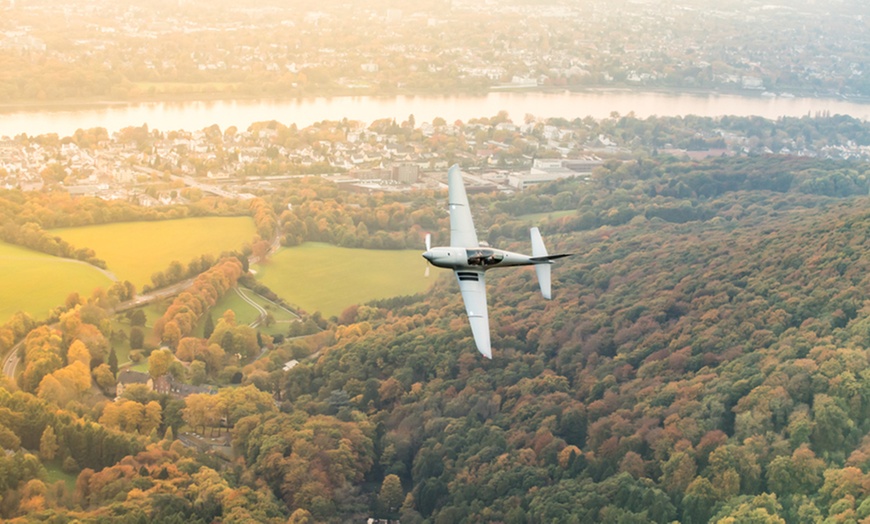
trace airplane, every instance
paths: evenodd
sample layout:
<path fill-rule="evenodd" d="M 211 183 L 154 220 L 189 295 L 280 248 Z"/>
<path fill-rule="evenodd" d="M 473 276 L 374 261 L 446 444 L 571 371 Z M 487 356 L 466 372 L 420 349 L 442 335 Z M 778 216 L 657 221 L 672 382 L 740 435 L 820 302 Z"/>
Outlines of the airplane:
<path fill-rule="evenodd" d="M 492 353 L 485 284 L 485 272 L 492 268 L 534 265 L 542 294 L 545 299 L 551 299 L 551 267 L 553 260 L 572 255 L 568 254 L 549 255 L 537 226 L 531 229 L 532 256 L 492 248 L 478 242 L 459 165 L 453 165 L 448 172 L 448 199 L 450 219 L 450 247 L 431 247 L 431 234 L 426 235 L 426 251 L 421 255 L 432 265 L 453 270 L 459 285 L 477 349 L 486 359 L 492 359 Z"/>

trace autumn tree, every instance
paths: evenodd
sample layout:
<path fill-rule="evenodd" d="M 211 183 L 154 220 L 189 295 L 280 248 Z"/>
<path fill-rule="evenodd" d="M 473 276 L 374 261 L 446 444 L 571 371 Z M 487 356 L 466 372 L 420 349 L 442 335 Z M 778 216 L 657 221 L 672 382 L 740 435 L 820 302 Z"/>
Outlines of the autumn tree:
<path fill-rule="evenodd" d="M 385 477 L 382 483 L 379 495 L 378 500 L 381 505 L 387 513 L 392 513 L 396 512 L 404 500 L 405 496 L 399 477 L 391 473 Z"/>
<path fill-rule="evenodd" d="M 113 390 L 116 384 L 116 380 L 115 376 L 112 372 L 110 366 L 107 364 L 102 364 L 93 369 L 92 375 L 97 384 L 105 393 Z"/>
<path fill-rule="evenodd" d="M 47 426 L 43 432 L 40 439 L 39 452 L 40 456 L 43 460 L 50 461 L 54 459 L 57 453 L 59 446 L 58 447 L 57 437 L 54 430 L 51 426 Z"/>
<path fill-rule="evenodd" d="M 155 379 L 166 374 L 169 370 L 170 366 L 175 360 L 175 356 L 167 349 L 159 349 L 152 352 L 148 359 L 148 363 L 149 373 L 153 379 Z"/>
<path fill-rule="evenodd" d="M 162 317 L 155 322 L 155 334 L 169 346 L 174 348 L 182 338 L 191 334 L 201 315 L 214 305 L 223 294 L 236 284 L 243 271 L 241 262 L 236 257 L 226 257 L 205 272 L 196 277 L 191 287 L 177 296 Z"/>
<path fill-rule="evenodd" d="M 193 394 L 185 397 L 185 406 L 182 410 L 184 421 L 195 431 L 201 427 L 204 433 L 206 428 L 212 428 L 217 427 L 224 410 L 220 399 L 216 396 L 208 394 Z"/>

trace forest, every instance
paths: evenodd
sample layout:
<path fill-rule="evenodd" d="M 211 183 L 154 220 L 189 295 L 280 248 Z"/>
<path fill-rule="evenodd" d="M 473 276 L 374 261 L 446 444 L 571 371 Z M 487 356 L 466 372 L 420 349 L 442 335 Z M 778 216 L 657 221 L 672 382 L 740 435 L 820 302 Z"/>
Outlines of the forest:
<path fill-rule="evenodd" d="M 9 522 L 349 522 L 375 517 L 410 523 L 493 522 L 517 523 L 582 522 L 858 522 L 870 517 L 870 392 L 868 272 L 868 164 L 766 155 L 690 161 L 662 156 L 608 161 L 587 181 L 576 178 L 550 183 L 517 195 L 479 194 L 470 199 L 480 238 L 505 249 L 527 250 L 529 222 L 522 215 L 559 209 L 577 212 L 539 224 L 552 252 L 575 252 L 554 267 L 554 299 L 542 300 L 532 271 L 488 273 L 494 360 L 485 362 L 476 352 L 455 281 L 444 273 L 427 293 L 360 304 L 323 323 L 325 331 L 279 343 L 235 325 L 233 315 L 221 312 L 207 339 L 189 336 L 185 328 L 246 270 L 237 258 L 218 261 L 200 277 L 199 292 L 180 296 L 162 321 L 165 346 L 147 357 L 152 380 L 170 374 L 182 381 L 232 374 L 231 386 L 181 399 L 137 385 L 126 387 L 118 401 L 110 401 L 117 371 L 105 349 L 112 330 L 105 293 L 68 299 L 52 324 L 17 316 L 0 334 L 4 348 L 21 339 L 25 370 L 15 383 L 4 377 L 0 391 L 0 517 Z M 434 192 L 404 197 L 342 194 L 329 182 L 315 178 L 292 181 L 247 209 L 290 246 L 303 240 L 420 243 L 424 233 L 446 234 L 445 194 Z M 28 196 L 6 195 L 7 206 L 24 206 Z M 205 450 L 196 443 L 222 437 L 225 445 Z"/>

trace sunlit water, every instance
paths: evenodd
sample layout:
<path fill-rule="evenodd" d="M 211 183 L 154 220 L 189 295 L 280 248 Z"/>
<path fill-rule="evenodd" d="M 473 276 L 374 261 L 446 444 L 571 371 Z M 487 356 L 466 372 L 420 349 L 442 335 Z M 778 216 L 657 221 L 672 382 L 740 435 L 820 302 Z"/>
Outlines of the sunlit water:
<path fill-rule="evenodd" d="M 506 111 L 514 122 L 522 122 L 527 114 L 537 117 L 563 117 L 569 119 L 586 117 L 603 118 L 614 112 L 625 115 L 632 111 L 637 117 L 694 115 L 705 116 L 723 115 L 776 117 L 814 115 L 821 112 L 849 115 L 864 120 L 870 119 L 870 104 L 833 99 L 724 95 L 671 94 L 627 91 L 596 91 L 579 93 L 497 92 L 479 96 L 461 96 L 329 97 L 283 100 L 252 100 L 165 102 L 79 106 L 68 108 L 34 108 L 0 111 L 0 136 L 35 135 L 51 133 L 66 137 L 80 128 L 105 127 L 110 133 L 126 127 L 146 125 L 162 131 L 181 130 L 197 130 L 216 124 L 223 130 L 232 125 L 244 130 L 254 122 L 272 120 L 303 127 L 319 121 L 348 119 L 369 123 L 380 118 L 394 118 L 400 123 L 413 114 L 417 125 L 441 117 L 449 122 L 494 116 L 500 111 Z"/>

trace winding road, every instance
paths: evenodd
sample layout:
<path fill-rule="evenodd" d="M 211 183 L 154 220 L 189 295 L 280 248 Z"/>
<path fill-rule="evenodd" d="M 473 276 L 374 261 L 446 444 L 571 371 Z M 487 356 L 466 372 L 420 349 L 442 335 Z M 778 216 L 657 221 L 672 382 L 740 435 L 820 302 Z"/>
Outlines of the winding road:
<path fill-rule="evenodd" d="M 248 325 L 255 328 L 259 326 L 265 319 L 268 313 L 265 309 L 248 296 L 241 287 L 234 288 L 236 292 L 245 302 L 258 311 L 258 318 Z M 286 312 L 294 316 L 297 320 L 301 318 L 296 313 L 274 303 L 272 303 Z"/>
<path fill-rule="evenodd" d="M 177 295 L 192 286 L 196 276 L 151 292 L 139 295 L 132 299 L 118 304 L 114 308 L 114 314 L 138 307 L 162 299 Z M 24 341 L 22 340 L 13 346 L 3 360 L 3 374 L 14 380 L 16 369 L 20 361 L 18 351 Z M 258 311 L 258 319 L 250 325 L 255 328 L 266 319 L 267 311 L 249 297 L 237 287 L 236 291 L 246 302 Z M 78 260 L 59 257 L 60 260 L 65 262 L 89 265 L 101 272 L 114 282 L 119 280 L 112 272 Z M 277 234 L 270 245 L 269 253 L 272 253 L 280 248 L 280 238 Z M 253 264 L 259 261 L 256 257 L 249 257 L 249 263 Z M 292 314 L 299 318 L 294 312 L 286 310 Z"/>
<path fill-rule="evenodd" d="M 3 373 L 13 381 L 15 377 L 15 371 L 20 359 L 18 355 L 18 351 L 24 341 L 22 340 L 13 346 L 3 361 Z"/>
<path fill-rule="evenodd" d="M 195 278 L 191 278 L 163 288 L 138 296 L 131 300 L 120 303 L 114 309 L 115 313 L 121 312 L 141 306 L 157 300 L 177 295 L 191 286 Z M 18 350 L 24 342 L 23 339 L 13 346 L 3 361 L 3 374 L 14 380 L 15 376 L 15 372 L 20 360 L 18 354 Z M 240 288 L 236 287 L 235 290 L 241 297 L 246 302 L 258 311 L 258 318 L 251 325 L 251 327 L 256 327 L 265 320 L 267 313 L 265 309 L 245 294 Z M 296 315 L 291 310 L 291 314 Z"/>

